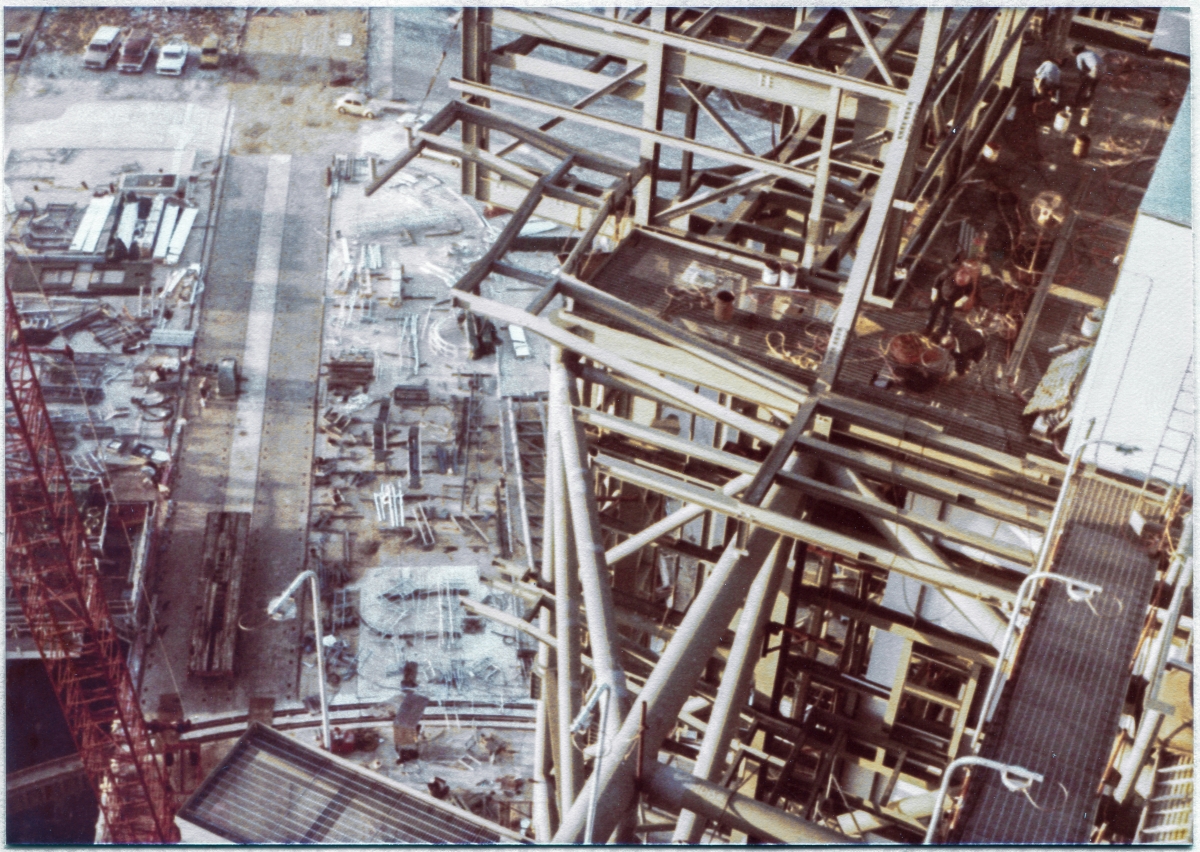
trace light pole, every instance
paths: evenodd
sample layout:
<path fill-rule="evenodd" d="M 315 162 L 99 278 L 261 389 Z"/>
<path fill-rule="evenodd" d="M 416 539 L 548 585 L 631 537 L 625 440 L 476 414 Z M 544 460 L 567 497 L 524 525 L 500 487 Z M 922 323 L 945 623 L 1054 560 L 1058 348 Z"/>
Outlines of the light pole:
<path fill-rule="evenodd" d="M 932 816 L 922 845 L 930 845 L 935 837 L 948 789 L 953 773 L 962 766 L 975 765 L 986 767 L 1000 772 L 1002 782 L 1007 789 L 1013 792 L 1022 792 L 1028 789 L 1032 783 L 1044 781 L 1044 777 L 1025 768 L 974 756 L 967 756 L 953 760 L 946 769 L 935 801 Z"/>
<path fill-rule="evenodd" d="M 1067 593 L 1071 600 L 1085 602 L 1103 591 L 1103 587 L 1059 574 L 1041 571 L 1035 571 L 1025 577 L 1019 587 L 1003 641 L 999 649 L 996 663 L 990 683 L 980 708 L 980 712 L 971 744 L 972 750 L 978 751 L 978 742 L 984 726 L 990 715 L 991 704 L 998 691 L 1002 670 L 1028 591 L 1036 586 L 1039 581 L 1045 579 L 1061 582 L 1067 585 Z"/>
<path fill-rule="evenodd" d="M 331 750 L 331 740 L 328 705 L 326 691 L 321 612 L 318 578 L 312 569 L 301 572 L 281 594 L 269 602 L 267 609 L 267 615 L 277 620 L 282 618 L 280 611 L 287 600 L 293 596 L 305 580 L 309 580 L 312 594 L 319 686 L 319 693 L 322 716 L 322 737 L 325 750 Z"/>

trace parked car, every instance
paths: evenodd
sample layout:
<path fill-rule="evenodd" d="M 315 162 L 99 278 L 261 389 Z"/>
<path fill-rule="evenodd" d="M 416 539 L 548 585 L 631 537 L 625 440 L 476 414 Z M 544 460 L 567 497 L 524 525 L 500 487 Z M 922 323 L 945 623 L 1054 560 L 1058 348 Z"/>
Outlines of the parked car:
<path fill-rule="evenodd" d="M 20 59 L 24 51 L 26 44 L 24 32 L 9 32 L 5 34 L 4 45 L 4 60 L 15 60 Z"/>
<path fill-rule="evenodd" d="M 339 97 L 335 103 L 335 107 L 338 113 L 344 115 L 348 114 L 361 116 L 370 119 L 374 119 L 380 110 L 373 100 L 360 93 L 352 91 Z"/>
<path fill-rule="evenodd" d="M 183 73 L 188 56 L 189 46 L 185 39 L 179 36 L 173 36 L 165 42 L 160 49 L 156 64 L 155 72 L 161 75 L 179 76 Z"/>
<path fill-rule="evenodd" d="M 87 46 L 84 56 L 84 67 L 96 70 L 102 70 L 106 68 L 121 45 L 122 30 L 118 27 L 113 25 L 104 25 L 98 29 Z"/>
<path fill-rule="evenodd" d="M 220 61 L 220 40 L 218 35 L 213 32 L 206 36 L 201 45 L 199 64 L 200 69 L 215 69 L 219 67 Z"/>
<path fill-rule="evenodd" d="M 145 30 L 134 30 L 127 37 L 121 47 L 117 68 L 120 73 L 142 73 L 154 48 L 154 38 L 151 33 Z"/>

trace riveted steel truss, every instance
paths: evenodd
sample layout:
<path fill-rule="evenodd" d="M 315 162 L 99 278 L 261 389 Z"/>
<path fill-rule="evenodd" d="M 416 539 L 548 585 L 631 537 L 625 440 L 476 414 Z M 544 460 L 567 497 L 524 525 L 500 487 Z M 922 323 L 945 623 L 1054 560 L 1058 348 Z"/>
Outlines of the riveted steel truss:
<path fill-rule="evenodd" d="M 86 539 L 77 504 L 52 431 L 50 417 L 19 327 L 19 316 L 6 287 L 6 562 L 8 574 L 79 752 L 83 768 L 97 796 L 108 838 L 115 843 L 167 843 L 178 839 L 173 822 L 174 798 L 150 737 L 101 584 L 100 573 Z"/>

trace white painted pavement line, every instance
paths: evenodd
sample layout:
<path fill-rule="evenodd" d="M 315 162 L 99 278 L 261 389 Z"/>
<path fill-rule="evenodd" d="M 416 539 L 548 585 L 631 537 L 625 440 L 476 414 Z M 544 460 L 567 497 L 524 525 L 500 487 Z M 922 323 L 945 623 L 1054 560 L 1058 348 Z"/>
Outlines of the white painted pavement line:
<path fill-rule="evenodd" d="M 229 466 L 224 510 L 228 512 L 253 512 L 264 418 L 266 392 L 289 179 L 291 156 L 274 154 L 269 160 L 243 359 L 239 364 L 239 371 L 244 380 L 244 390 L 239 394 L 236 411 L 236 421 L 230 447 Z"/>

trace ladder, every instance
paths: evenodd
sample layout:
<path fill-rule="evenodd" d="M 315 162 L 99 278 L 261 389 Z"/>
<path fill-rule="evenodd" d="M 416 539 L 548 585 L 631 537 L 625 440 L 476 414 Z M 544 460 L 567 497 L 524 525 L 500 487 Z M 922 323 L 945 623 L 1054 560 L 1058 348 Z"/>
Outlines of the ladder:
<path fill-rule="evenodd" d="M 1149 490 L 1154 484 L 1166 491 L 1162 500 L 1164 506 L 1168 506 L 1174 498 L 1176 489 L 1180 487 L 1180 477 L 1193 455 L 1195 435 L 1195 382 L 1193 357 L 1189 361 L 1165 425 L 1162 436 L 1155 450 L 1139 501 L 1143 506 L 1149 497 Z"/>
<path fill-rule="evenodd" d="M 1160 749 L 1156 758 L 1152 790 L 1141 815 L 1135 840 L 1138 844 L 1192 843 L 1193 782 L 1194 763 L 1192 754 L 1168 752 Z"/>

